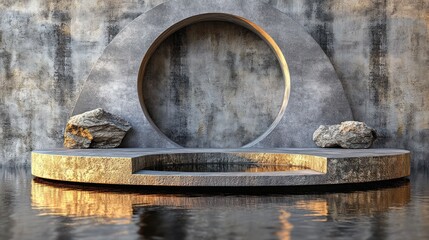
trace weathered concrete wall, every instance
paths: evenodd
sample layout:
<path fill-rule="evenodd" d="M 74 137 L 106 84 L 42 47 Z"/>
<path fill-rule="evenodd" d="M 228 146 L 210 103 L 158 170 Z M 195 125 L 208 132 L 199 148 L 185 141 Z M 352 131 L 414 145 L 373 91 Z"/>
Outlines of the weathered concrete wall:
<path fill-rule="evenodd" d="M 429 54 L 428 41 L 429 19 L 428 10 L 429 0 L 360 0 L 342 1 L 337 0 L 323 1 L 288 1 L 268 1 L 282 11 L 288 14 L 307 29 L 324 50 L 331 60 L 341 80 L 352 109 L 355 120 L 363 121 L 378 130 L 380 138 L 375 144 L 380 147 L 393 147 L 409 149 L 413 151 L 414 166 L 429 166 L 429 85 L 428 58 Z"/>
<path fill-rule="evenodd" d="M 108 42 L 129 22 L 140 14 L 163 1 L 81 1 L 77 0 L 63 1 L 44 0 L 21 1 L 0 0 L 0 163 L 16 165 L 29 164 L 29 153 L 32 149 L 61 147 L 63 128 L 86 76 Z M 429 89 L 428 68 L 428 0 L 331 0 L 321 1 L 299 0 L 261 0 L 285 12 L 303 26 L 315 39 L 330 58 L 341 80 L 356 120 L 365 121 L 380 132 L 379 146 L 404 148 L 412 150 L 414 166 L 429 166 Z"/>
<path fill-rule="evenodd" d="M 56 1 L 36 0 L 32 1 L 22 0 L 1 0 L 0 6 L 0 163 L 26 165 L 30 163 L 29 152 L 34 149 L 57 147 L 61 147 L 64 126 L 71 112 L 82 85 L 92 66 L 101 54 L 104 48 L 125 25 L 142 13 L 163 2 L 155 0 L 149 1 L 122 1 L 108 0 L 92 1 L 78 0 Z"/>

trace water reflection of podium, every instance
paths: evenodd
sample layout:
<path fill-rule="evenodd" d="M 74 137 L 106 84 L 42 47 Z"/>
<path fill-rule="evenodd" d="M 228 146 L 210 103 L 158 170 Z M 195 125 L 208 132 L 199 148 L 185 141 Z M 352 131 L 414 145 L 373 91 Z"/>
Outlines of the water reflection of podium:
<path fill-rule="evenodd" d="M 72 217 L 87 217 L 94 218 L 101 224 L 129 224 L 135 222 L 139 227 L 139 234 L 146 236 L 155 236 L 159 234 L 179 236 L 193 227 L 198 221 L 198 228 L 209 228 L 215 226 L 224 230 L 226 235 L 228 228 L 234 227 L 235 232 L 246 235 L 245 229 L 240 232 L 240 226 L 247 226 L 257 223 L 259 228 L 265 225 L 278 225 L 277 236 L 286 240 L 294 227 L 294 216 L 303 215 L 309 217 L 309 221 L 340 221 L 351 217 L 368 216 L 378 212 L 385 212 L 392 208 L 401 207 L 407 204 L 410 200 L 410 185 L 407 181 L 397 186 L 386 187 L 379 189 L 351 192 L 299 195 L 234 195 L 230 196 L 212 195 L 195 195 L 191 196 L 176 194 L 150 194 L 127 191 L 106 191 L 99 189 L 72 188 L 41 182 L 32 181 L 32 207 L 39 210 L 42 214 Z"/>

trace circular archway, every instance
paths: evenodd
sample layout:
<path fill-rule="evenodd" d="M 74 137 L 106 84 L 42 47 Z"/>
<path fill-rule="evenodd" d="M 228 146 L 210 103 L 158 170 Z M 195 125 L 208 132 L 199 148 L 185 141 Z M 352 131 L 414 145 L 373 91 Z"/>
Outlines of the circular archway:
<path fill-rule="evenodd" d="M 179 22 L 168 29 L 152 44 L 141 65 L 138 89 L 143 110 L 158 129 L 171 140 L 184 147 L 239 147 L 250 144 L 263 134 L 269 132 L 282 116 L 287 103 L 289 88 L 289 75 L 284 57 L 274 40 L 260 27 L 246 19 L 231 15 L 219 13 L 194 16 Z"/>

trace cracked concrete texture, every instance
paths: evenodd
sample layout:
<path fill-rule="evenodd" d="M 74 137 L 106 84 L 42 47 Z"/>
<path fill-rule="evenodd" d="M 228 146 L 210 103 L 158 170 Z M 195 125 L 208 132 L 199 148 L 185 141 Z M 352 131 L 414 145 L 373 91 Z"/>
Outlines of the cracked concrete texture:
<path fill-rule="evenodd" d="M 61 146 L 63 130 L 83 83 L 91 68 L 110 40 L 128 23 L 142 13 L 164 1 L 149 0 L 144 2 L 130 1 L 122 2 L 112 1 L 54 1 L 50 0 L 16 1 L 0 0 L 0 164 L 17 165 L 29 165 L 30 150 Z M 305 28 L 319 44 L 331 60 L 343 85 L 355 119 L 377 129 L 381 138 L 375 143 L 379 147 L 390 147 L 405 148 L 413 151 L 413 167 L 429 166 L 429 98 L 428 61 L 428 22 L 427 11 L 429 2 L 425 0 L 350 0 L 335 1 L 281 0 L 262 0 L 286 13 Z"/>

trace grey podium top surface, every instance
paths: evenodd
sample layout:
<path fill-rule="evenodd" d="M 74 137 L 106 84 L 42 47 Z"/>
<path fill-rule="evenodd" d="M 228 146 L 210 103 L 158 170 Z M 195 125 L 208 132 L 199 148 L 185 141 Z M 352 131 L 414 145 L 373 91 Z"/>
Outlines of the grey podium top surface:
<path fill-rule="evenodd" d="M 32 151 L 35 153 L 53 155 L 88 157 L 93 157 L 132 158 L 146 155 L 161 154 L 188 153 L 269 153 L 279 153 L 292 154 L 311 155 L 329 158 L 345 158 L 368 157 L 399 155 L 409 153 L 409 151 L 400 149 L 360 149 L 320 148 L 263 148 L 248 148 L 226 149 L 214 149 L 212 148 L 208 149 L 200 148 L 196 149 L 186 148 L 169 149 L 145 148 L 116 148 L 114 149 L 53 149 Z"/>

